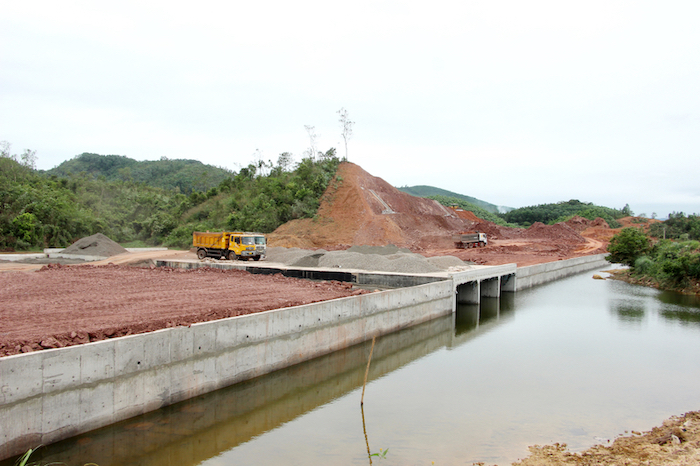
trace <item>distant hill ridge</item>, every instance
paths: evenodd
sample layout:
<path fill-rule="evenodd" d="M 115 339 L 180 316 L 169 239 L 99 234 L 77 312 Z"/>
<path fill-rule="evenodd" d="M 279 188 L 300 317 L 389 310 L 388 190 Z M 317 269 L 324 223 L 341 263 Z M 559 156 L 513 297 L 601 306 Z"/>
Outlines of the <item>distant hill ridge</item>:
<path fill-rule="evenodd" d="M 408 187 L 408 186 L 396 188 L 401 191 L 419 197 L 442 196 L 458 198 L 482 208 L 493 213 L 505 213 L 514 209 L 513 207 L 501 206 L 495 205 L 470 196 L 456 193 L 435 187 L 422 185 Z"/>
<path fill-rule="evenodd" d="M 169 190 L 177 189 L 184 194 L 189 194 L 194 191 L 204 191 L 217 186 L 225 179 L 234 175 L 232 171 L 222 168 L 204 164 L 196 160 L 163 158 L 153 161 L 138 161 L 125 156 L 115 155 L 104 155 L 89 153 L 83 153 L 47 171 L 47 175 L 54 175 L 58 177 L 66 177 L 84 172 L 96 178 L 103 176 L 109 181 L 131 181 Z"/>

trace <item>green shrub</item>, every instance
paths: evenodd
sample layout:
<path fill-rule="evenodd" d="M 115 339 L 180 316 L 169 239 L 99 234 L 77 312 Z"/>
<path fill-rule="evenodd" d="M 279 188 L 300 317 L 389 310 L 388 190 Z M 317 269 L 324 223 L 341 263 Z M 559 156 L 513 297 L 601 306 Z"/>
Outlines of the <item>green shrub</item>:
<path fill-rule="evenodd" d="M 637 258 L 641 257 L 650 250 L 650 240 L 644 233 L 637 228 L 633 227 L 629 227 L 621 229 L 620 233 L 612 237 L 607 249 L 611 254 L 605 258 L 610 262 L 624 264 L 633 267 Z"/>
<path fill-rule="evenodd" d="M 643 274 L 651 274 L 655 264 L 653 260 L 647 256 L 641 256 L 636 259 L 634 264 L 634 268 L 638 273 Z"/>

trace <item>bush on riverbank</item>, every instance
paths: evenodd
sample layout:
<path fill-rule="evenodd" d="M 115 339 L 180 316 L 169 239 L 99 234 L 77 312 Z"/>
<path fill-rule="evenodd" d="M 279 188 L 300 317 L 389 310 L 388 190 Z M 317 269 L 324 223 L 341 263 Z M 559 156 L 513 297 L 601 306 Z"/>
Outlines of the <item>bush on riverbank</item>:
<path fill-rule="evenodd" d="M 608 250 L 611 254 L 606 258 L 612 262 L 622 263 L 630 266 L 630 271 L 618 278 L 626 278 L 629 282 L 689 293 L 700 293 L 700 242 L 694 240 L 688 241 L 659 240 L 652 245 L 650 239 L 642 232 L 634 228 L 625 228 L 611 240 Z"/>
<path fill-rule="evenodd" d="M 611 254 L 605 258 L 610 262 L 623 264 L 634 268 L 635 261 L 649 251 L 651 243 L 650 240 L 644 232 L 637 228 L 631 227 L 623 228 L 623 229 L 611 239 L 607 249 Z"/>

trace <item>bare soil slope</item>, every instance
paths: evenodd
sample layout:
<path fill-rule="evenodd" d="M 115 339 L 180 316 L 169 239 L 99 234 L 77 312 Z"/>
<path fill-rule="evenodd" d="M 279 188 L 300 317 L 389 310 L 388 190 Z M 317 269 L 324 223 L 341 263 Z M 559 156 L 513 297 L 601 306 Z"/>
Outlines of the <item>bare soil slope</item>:
<path fill-rule="evenodd" d="M 295 220 L 282 225 L 269 236 L 270 245 L 275 246 L 333 250 L 346 249 L 353 245 L 380 245 L 393 244 L 430 257 L 452 255 L 464 260 L 487 265 L 514 263 L 522 266 L 604 252 L 610 235 L 602 234 L 610 229 L 602 219 L 591 221 L 578 217 L 564 223 L 553 225 L 537 223 L 526 229 L 503 227 L 476 217 L 472 212 L 445 207 L 434 201 L 409 195 L 396 189 L 380 178 L 374 177 L 355 164 L 345 162 L 339 166 L 337 189 L 332 182 L 324 196 L 317 215 L 314 219 Z M 470 249 L 455 249 L 451 238 L 454 233 L 468 230 L 479 231 L 488 234 L 489 244 L 486 248 Z M 596 236 L 587 237 L 584 230 L 594 226 Z"/>
<path fill-rule="evenodd" d="M 434 201 L 409 195 L 398 190 L 380 178 L 371 175 L 355 164 L 345 162 L 340 165 L 337 175 L 341 181 L 338 190 L 330 187 L 323 199 L 315 219 L 294 220 L 281 226 L 268 237 L 272 246 L 336 249 L 345 249 L 353 245 L 366 245 L 377 246 L 390 244 L 415 250 L 423 248 L 427 237 L 449 238 L 452 232 L 465 228 L 465 222 L 451 210 Z"/>

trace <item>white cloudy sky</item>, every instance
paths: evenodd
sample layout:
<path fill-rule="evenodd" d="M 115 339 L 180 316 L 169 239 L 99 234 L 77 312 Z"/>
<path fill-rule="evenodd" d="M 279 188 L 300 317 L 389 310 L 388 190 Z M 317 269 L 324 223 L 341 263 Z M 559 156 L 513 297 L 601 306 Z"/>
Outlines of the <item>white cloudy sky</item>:
<path fill-rule="evenodd" d="M 0 6 L 0 139 L 10 142 L 16 154 L 27 148 L 37 150 L 39 168 L 48 169 L 83 152 L 124 155 L 137 159 L 190 158 L 236 170 L 254 160 L 256 152 L 275 162 L 280 152 L 291 151 L 298 161 L 309 144 L 304 125 L 315 125 L 320 150 L 335 147 L 344 155 L 337 112 L 343 106 L 355 124 L 347 158 L 396 186 L 426 184 L 512 207 L 574 199 L 620 208 L 628 202 L 634 212 L 665 216 L 671 211 L 700 212 L 700 1 L 674 1 L 365 1 L 142 1 L 0 1 Z"/>

